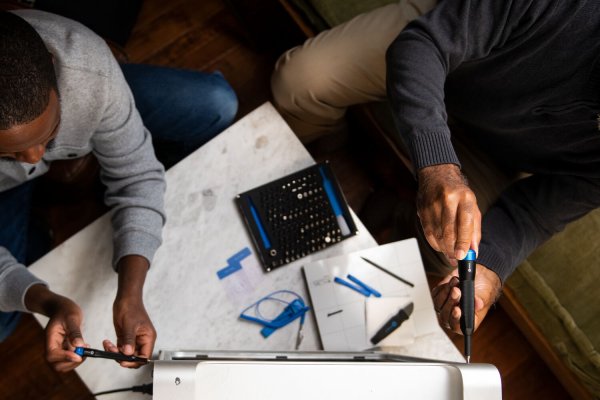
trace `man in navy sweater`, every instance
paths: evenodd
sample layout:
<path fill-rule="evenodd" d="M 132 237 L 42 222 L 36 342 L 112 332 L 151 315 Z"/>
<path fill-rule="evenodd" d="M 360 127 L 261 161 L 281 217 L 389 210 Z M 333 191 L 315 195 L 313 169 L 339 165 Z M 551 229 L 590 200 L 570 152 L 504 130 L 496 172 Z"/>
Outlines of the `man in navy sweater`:
<path fill-rule="evenodd" d="M 459 333 L 460 308 L 455 266 L 470 248 L 477 251 L 476 298 L 476 327 L 496 300 L 506 278 L 537 247 L 570 222 L 600 206 L 600 132 L 597 125 L 600 108 L 600 0 L 518 0 L 442 0 L 402 0 L 358 16 L 321 34 L 286 52 L 278 61 L 272 81 L 275 103 L 297 135 L 306 143 L 343 130 L 343 113 L 353 104 L 383 100 L 390 99 L 398 130 L 410 154 L 418 184 L 417 208 L 422 229 L 418 233 L 427 270 L 440 272 L 445 279 L 432 292 L 441 323 Z M 450 134 L 448 115 L 462 128 Z"/>
<path fill-rule="evenodd" d="M 486 1 L 445 0 L 425 16 L 414 21 L 394 40 L 387 53 L 387 88 L 397 126 L 410 153 L 419 185 L 417 206 L 424 237 L 432 248 L 454 265 L 471 248 L 477 251 L 476 326 L 480 323 L 499 294 L 502 283 L 531 252 L 570 222 L 600 206 L 600 133 L 598 125 L 600 106 L 600 2 L 595 0 L 562 1 L 554 0 Z M 442 322 L 459 332 L 460 309 L 457 305 L 460 295 L 454 270 L 433 290 L 434 302 Z M 461 171 L 462 155 L 468 152 L 479 158 L 472 169 L 463 165 L 469 184 Z M 447 115 L 467 129 L 458 137 L 451 137 Z M 499 166 L 499 171 L 488 174 L 480 170 Z M 504 174 L 508 177 L 519 175 L 519 179 L 498 178 Z"/>

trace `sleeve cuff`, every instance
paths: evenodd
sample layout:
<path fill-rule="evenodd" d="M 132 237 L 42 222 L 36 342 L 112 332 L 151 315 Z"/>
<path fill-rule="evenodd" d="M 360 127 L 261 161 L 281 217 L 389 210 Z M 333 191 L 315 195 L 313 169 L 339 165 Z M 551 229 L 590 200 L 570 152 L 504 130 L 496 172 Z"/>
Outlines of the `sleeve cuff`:
<path fill-rule="evenodd" d="M 113 268 L 116 270 L 119 260 L 125 256 L 130 255 L 137 255 L 145 257 L 151 265 L 155 253 L 161 244 L 161 240 L 145 232 L 139 231 L 129 231 L 124 233 L 118 237 L 114 237 Z"/>
<path fill-rule="evenodd" d="M 3 311 L 13 311 L 30 312 L 25 305 L 25 297 L 26 293 L 30 287 L 36 284 L 42 284 L 48 286 L 47 283 L 41 280 L 28 271 L 26 267 L 20 264 L 16 264 L 12 266 L 3 274 L 0 288 L 4 288 L 0 292 L 0 309 Z"/>
<path fill-rule="evenodd" d="M 485 243 L 482 241 L 479 247 L 479 253 L 477 259 L 477 263 L 480 264 L 493 271 L 499 276 L 502 284 L 503 284 L 516 268 L 506 261 L 506 257 L 503 257 L 499 249 L 495 247 Z"/>
<path fill-rule="evenodd" d="M 446 164 L 455 164 L 461 166 L 450 139 L 450 133 L 449 132 L 430 132 L 423 134 L 412 136 L 408 144 L 409 150 L 411 154 L 413 163 L 416 171 L 425 167 L 433 165 Z"/>

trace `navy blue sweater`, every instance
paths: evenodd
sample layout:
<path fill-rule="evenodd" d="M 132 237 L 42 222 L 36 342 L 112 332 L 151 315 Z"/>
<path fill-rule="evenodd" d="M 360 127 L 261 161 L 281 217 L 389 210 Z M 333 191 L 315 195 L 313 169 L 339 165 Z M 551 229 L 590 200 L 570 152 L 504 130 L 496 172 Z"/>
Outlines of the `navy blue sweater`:
<path fill-rule="evenodd" d="M 600 109 L 600 0 L 445 0 L 429 13 L 408 25 L 388 49 L 387 85 L 397 124 L 417 169 L 436 164 L 460 163 L 452 147 L 446 113 L 468 127 L 466 138 L 503 167 L 533 174 L 509 187 L 494 206 L 484 215 L 478 262 L 497 272 L 502 281 L 537 247 L 571 221 L 600 206 L 600 132 L 598 128 L 598 116 Z"/>

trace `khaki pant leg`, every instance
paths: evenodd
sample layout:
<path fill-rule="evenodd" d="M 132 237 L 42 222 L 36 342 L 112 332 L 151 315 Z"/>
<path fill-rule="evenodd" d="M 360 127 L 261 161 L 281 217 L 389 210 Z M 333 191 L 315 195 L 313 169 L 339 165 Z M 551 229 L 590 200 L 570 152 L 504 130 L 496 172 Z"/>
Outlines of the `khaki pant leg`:
<path fill-rule="evenodd" d="M 387 48 L 407 23 L 433 8 L 437 0 L 402 0 L 397 3 L 391 4 L 360 15 L 349 21 L 324 32 L 283 54 L 277 62 L 271 82 L 275 105 L 302 142 L 307 143 L 326 134 L 339 132 L 344 126 L 344 117 L 347 107 L 362 103 L 382 100 L 386 97 L 385 66 L 385 55 Z"/>
<path fill-rule="evenodd" d="M 462 172 L 467 178 L 470 187 L 476 195 L 478 206 L 483 215 L 496 201 L 504 189 L 518 177 L 507 174 L 496 166 L 487 156 L 477 149 L 468 145 L 462 135 L 453 133 L 452 143 L 462 166 Z M 444 276 L 454 269 L 447 263 L 445 257 L 431 248 L 425 238 L 419 222 L 417 224 L 418 240 L 422 258 L 427 271 L 435 275 Z"/>

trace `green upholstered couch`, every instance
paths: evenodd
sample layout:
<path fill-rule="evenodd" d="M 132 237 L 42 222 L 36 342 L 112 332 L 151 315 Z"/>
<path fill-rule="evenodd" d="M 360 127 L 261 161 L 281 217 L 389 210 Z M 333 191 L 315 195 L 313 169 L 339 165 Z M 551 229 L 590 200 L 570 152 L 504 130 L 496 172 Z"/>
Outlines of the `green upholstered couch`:
<path fill-rule="evenodd" d="M 574 398 L 600 398 L 600 289 L 600 208 L 572 224 L 534 252 L 506 282 L 500 303 Z M 313 35 L 322 30 L 350 19 L 360 13 L 398 0 L 280 0 L 307 36 Z M 396 153 L 406 165 L 407 160 L 400 144 L 396 142 L 393 125 L 388 107 L 384 104 L 369 104 L 362 110 L 374 124 L 373 130 L 378 131 L 393 148 Z"/>

